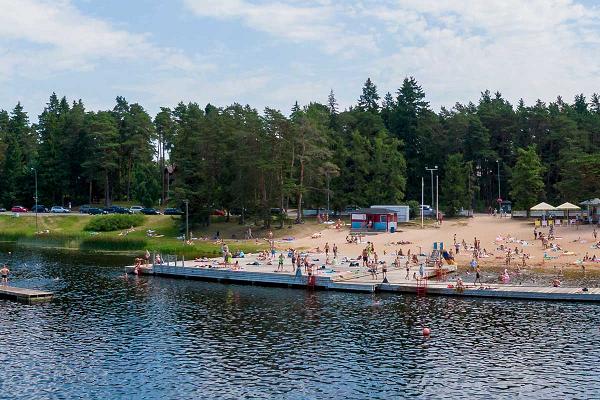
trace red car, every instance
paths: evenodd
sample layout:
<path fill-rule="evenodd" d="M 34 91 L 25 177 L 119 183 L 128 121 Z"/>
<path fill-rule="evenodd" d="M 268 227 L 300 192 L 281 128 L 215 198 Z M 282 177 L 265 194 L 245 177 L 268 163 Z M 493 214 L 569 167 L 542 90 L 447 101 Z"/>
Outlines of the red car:
<path fill-rule="evenodd" d="M 216 209 L 212 213 L 212 215 L 220 216 L 224 216 L 226 215 L 225 211 Z"/>
<path fill-rule="evenodd" d="M 22 206 L 13 206 L 11 209 L 12 212 L 20 213 L 24 213 L 28 212 L 28 209 Z"/>

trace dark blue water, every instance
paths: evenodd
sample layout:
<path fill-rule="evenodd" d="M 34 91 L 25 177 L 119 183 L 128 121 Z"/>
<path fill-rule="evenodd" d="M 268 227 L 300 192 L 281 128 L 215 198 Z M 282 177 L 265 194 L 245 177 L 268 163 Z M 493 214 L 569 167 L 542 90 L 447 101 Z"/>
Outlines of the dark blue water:
<path fill-rule="evenodd" d="M 55 290 L 57 294 L 52 303 L 29 305 L 0 300 L 0 398 L 15 399 L 49 398 L 136 399 L 288 398 L 293 399 L 332 398 L 348 399 L 387 398 L 600 398 L 600 305 L 583 304 L 355 294 L 241 286 L 157 278 L 123 278 L 122 266 L 128 259 L 16 250 L 11 260 L 14 285 Z M 422 325 L 432 328 L 431 339 L 422 338 Z"/>

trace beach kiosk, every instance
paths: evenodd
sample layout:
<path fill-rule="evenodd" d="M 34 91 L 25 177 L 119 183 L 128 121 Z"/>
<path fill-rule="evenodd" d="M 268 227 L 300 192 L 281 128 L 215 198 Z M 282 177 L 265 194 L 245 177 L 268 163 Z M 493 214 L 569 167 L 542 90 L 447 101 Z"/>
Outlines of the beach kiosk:
<path fill-rule="evenodd" d="M 363 209 L 356 210 L 351 213 L 351 227 L 352 231 L 371 232 L 395 232 L 397 229 L 397 216 L 396 211 L 384 208 L 361 208 Z"/>

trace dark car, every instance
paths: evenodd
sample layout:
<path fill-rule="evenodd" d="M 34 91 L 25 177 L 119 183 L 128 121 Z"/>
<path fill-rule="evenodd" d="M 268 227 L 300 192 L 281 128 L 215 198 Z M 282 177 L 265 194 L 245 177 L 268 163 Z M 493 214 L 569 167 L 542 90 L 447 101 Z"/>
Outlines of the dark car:
<path fill-rule="evenodd" d="M 92 215 L 97 215 L 104 214 L 104 213 L 103 209 L 94 207 L 88 207 L 87 210 L 87 214 Z"/>
<path fill-rule="evenodd" d="M 43 205 L 36 205 L 31 208 L 31 212 L 36 213 L 44 213 L 48 212 L 48 209 Z"/>
<path fill-rule="evenodd" d="M 166 208 L 163 214 L 166 215 L 182 215 L 184 214 L 183 211 L 177 208 Z"/>
<path fill-rule="evenodd" d="M 152 208 L 144 208 L 140 210 L 141 213 L 145 215 L 160 215 L 160 211 L 156 209 Z"/>
<path fill-rule="evenodd" d="M 114 206 L 107 207 L 103 209 L 106 213 L 113 214 L 131 214 L 131 211 L 128 209 L 120 206 L 112 205 Z"/>
<path fill-rule="evenodd" d="M 28 209 L 22 206 L 14 206 L 11 208 L 11 212 L 20 213 L 24 213 L 28 212 Z"/>
<path fill-rule="evenodd" d="M 6 209 L 2 207 L 0 207 L 0 212 L 6 212 Z"/>
<path fill-rule="evenodd" d="M 89 213 L 89 209 L 93 207 L 89 205 L 83 205 L 79 207 L 79 212 L 83 214 L 87 214 Z"/>

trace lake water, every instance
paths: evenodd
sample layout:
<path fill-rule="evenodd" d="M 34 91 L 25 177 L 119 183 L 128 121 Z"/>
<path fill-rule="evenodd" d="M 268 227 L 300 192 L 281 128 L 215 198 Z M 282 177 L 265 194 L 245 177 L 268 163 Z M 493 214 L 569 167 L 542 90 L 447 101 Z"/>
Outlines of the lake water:
<path fill-rule="evenodd" d="M 51 303 L 28 305 L 0 300 L 2 315 L 0 322 L 0 398 L 15 399 L 49 398 L 136 399 L 288 398 L 293 399 L 332 398 L 346 399 L 433 398 L 600 398 L 600 305 L 560 302 L 509 301 L 391 295 L 371 295 L 229 285 L 159 278 L 123 278 L 122 265 L 131 260 L 15 249 L 11 259 L 14 285 L 56 290 L 56 297 Z M 425 340 L 421 334 L 423 324 L 431 328 L 432 336 Z M 0 257 L 7 259 L 5 248 Z"/>

